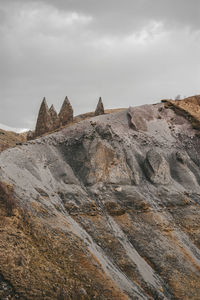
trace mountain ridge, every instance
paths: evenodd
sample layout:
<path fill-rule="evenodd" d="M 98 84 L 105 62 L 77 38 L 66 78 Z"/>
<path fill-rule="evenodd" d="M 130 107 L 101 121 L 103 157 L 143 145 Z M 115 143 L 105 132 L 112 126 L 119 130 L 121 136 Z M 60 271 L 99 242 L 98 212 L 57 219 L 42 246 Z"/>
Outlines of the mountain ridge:
<path fill-rule="evenodd" d="M 0 224 L 1 235 L 0 268 L 0 294 L 4 298 L 8 294 L 13 299 L 198 299 L 200 288 L 199 282 L 200 258 L 200 239 L 199 224 L 200 217 L 199 133 L 186 118 L 167 108 L 163 102 L 155 105 L 146 105 L 91 118 L 64 128 L 61 130 L 6 150 L 0 154 L 0 180 L 3 184 L 0 190 L 1 207 Z"/>

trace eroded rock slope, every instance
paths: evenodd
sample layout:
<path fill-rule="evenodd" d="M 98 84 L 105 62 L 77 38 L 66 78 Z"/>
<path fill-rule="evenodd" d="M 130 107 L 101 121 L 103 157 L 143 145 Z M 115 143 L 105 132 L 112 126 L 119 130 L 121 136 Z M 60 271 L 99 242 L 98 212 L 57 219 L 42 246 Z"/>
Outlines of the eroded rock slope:
<path fill-rule="evenodd" d="M 200 291 L 200 209 L 200 169 L 200 142 L 198 133 L 184 117 L 178 115 L 172 110 L 165 108 L 164 104 L 140 106 L 116 113 L 94 117 L 52 134 L 5 151 L 0 154 L 0 178 L 1 184 L 0 219 L 0 297 L 5 300 L 8 295 L 12 299 L 186 299 L 199 299 Z"/>

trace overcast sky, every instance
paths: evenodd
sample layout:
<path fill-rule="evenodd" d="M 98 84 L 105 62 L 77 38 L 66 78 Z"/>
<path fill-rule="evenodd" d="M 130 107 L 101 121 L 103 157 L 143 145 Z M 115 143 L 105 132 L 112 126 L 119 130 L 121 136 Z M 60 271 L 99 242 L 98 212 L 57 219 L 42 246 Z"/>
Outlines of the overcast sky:
<path fill-rule="evenodd" d="M 70 100 L 73 106 L 75 115 L 94 110 L 100 95 L 106 108 L 125 107 L 158 102 L 164 98 L 173 98 L 178 94 L 185 96 L 200 94 L 200 0 L 43 0 L 39 1 L 19 0 L 0 0 L 0 124 L 16 128 L 34 128 L 38 110 L 42 99 L 45 95 L 49 105 L 54 104 L 58 111 L 66 95 Z"/>

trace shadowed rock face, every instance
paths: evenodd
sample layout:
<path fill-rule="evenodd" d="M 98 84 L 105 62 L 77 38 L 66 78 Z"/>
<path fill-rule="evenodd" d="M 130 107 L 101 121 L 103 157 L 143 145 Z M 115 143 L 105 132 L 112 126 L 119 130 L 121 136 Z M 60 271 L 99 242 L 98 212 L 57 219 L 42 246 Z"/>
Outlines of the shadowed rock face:
<path fill-rule="evenodd" d="M 200 140 L 196 131 L 188 120 L 171 110 L 165 108 L 164 103 L 139 107 L 107 115 L 102 115 L 73 125 L 58 132 L 5 151 L 0 154 L 0 181 L 4 183 L 0 192 L 0 295 L 6 295 L 2 286 L 7 287 L 12 299 L 17 299 L 16 293 L 21 299 L 180 299 L 198 299 L 200 292 L 200 186 Z M 10 202 L 6 202 L 5 190 Z"/>
<path fill-rule="evenodd" d="M 70 102 L 68 98 L 66 97 L 61 108 L 59 115 L 60 121 L 62 125 L 65 125 L 73 121 L 73 110 Z"/>

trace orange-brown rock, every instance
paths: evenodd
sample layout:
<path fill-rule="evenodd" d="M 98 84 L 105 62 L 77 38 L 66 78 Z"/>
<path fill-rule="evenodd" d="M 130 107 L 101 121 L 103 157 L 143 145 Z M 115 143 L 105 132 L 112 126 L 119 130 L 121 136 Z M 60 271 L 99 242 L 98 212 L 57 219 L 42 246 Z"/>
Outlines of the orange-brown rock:
<path fill-rule="evenodd" d="M 178 114 L 183 116 L 187 119 L 192 123 L 193 128 L 198 129 L 200 129 L 200 95 L 196 95 L 194 96 L 188 97 L 182 100 L 173 100 L 169 99 L 163 100 L 161 101 L 165 103 L 165 107 L 168 108 L 172 108 Z"/>
<path fill-rule="evenodd" d="M 18 144 L 22 143 L 26 141 L 26 133 L 21 133 L 21 134 L 10 131 L 8 131 L 0 129 L 0 152 L 8 148 L 13 147 L 15 147 L 17 143 Z"/>
<path fill-rule="evenodd" d="M 65 125 L 73 121 L 73 109 L 69 100 L 68 97 L 66 97 L 61 108 L 60 113 L 59 111 L 59 116 L 61 124 L 61 125 Z"/>
<path fill-rule="evenodd" d="M 49 110 L 49 112 L 51 116 L 52 126 L 52 130 L 54 130 L 60 127 L 60 120 L 56 111 L 53 105 L 52 105 Z"/>
<path fill-rule="evenodd" d="M 104 108 L 103 103 L 101 98 L 100 96 L 95 112 L 95 116 L 101 115 L 104 114 Z"/>
<path fill-rule="evenodd" d="M 49 111 L 48 104 L 47 106 L 46 100 L 47 99 L 43 98 L 42 104 L 41 104 L 37 120 L 35 131 L 35 135 L 36 137 L 48 132 L 51 131 L 52 126 L 52 122 L 51 115 Z"/>

